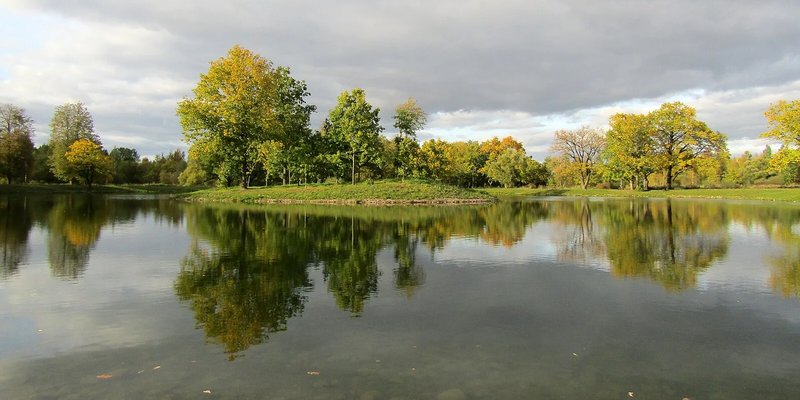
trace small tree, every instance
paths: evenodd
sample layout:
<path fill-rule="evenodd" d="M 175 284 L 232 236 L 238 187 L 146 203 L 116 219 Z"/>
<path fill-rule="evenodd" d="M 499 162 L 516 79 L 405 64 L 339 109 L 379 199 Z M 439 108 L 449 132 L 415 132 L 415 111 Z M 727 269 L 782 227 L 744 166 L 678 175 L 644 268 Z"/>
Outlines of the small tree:
<path fill-rule="evenodd" d="M 100 145 L 88 139 L 81 139 L 71 144 L 65 156 L 68 166 L 69 172 L 74 176 L 86 183 L 90 188 L 95 180 L 108 178 L 112 175 L 113 165 L 111 158 L 103 151 Z"/>
<path fill-rule="evenodd" d="M 23 109 L 10 104 L 0 104 L 0 175 L 6 178 L 9 183 L 22 182 L 26 181 L 32 170 L 34 146 L 31 137 L 33 133 L 32 120 L 28 117 Z"/>
<path fill-rule="evenodd" d="M 337 104 L 330 112 L 328 118 L 329 124 L 324 131 L 332 140 L 341 161 L 349 160 L 351 165 L 351 178 L 353 185 L 356 181 L 356 175 L 362 166 L 371 163 L 375 163 L 381 152 L 381 143 L 379 139 L 379 134 L 383 129 L 380 125 L 379 108 L 373 108 L 366 100 L 364 89 L 357 88 L 350 92 L 346 91 L 340 94 Z"/>

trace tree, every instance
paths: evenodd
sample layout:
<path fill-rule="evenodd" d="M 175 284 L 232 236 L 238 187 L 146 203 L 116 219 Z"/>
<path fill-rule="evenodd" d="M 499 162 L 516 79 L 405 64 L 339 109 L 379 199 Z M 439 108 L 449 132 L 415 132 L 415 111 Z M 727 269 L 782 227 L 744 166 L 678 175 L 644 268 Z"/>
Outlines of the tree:
<path fill-rule="evenodd" d="M 763 133 L 762 136 L 779 140 L 783 143 L 779 152 L 775 154 L 770 161 L 773 171 L 783 173 L 791 183 L 800 183 L 800 100 L 794 100 L 789 102 L 781 100 L 771 106 L 765 113 L 768 124 L 769 130 Z"/>
<path fill-rule="evenodd" d="M 721 152 L 727 152 L 724 134 L 713 131 L 703 122 L 696 119 L 696 110 L 679 102 L 672 103 L 665 103 L 658 109 L 648 114 L 652 130 L 655 162 L 664 172 L 666 179 L 666 189 L 672 189 L 674 178 L 693 165 L 694 160 L 702 156 L 707 157 L 714 157 Z"/>
<path fill-rule="evenodd" d="M 351 164 L 351 182 L 355 183 L 357 173 L 361 167 L 369 163 L 375 163 L 380 153 L 381 145 L 379 134 L 383 129 L 380 125 L 379 108 L 373 108 L 366 100 L 364 89 L 357 88 L 350 92 L 345 91 L 340 94 L 336 105 L 330 112 L 328 118 L 330 125 L 326 132 L 334 141 L 340 160 L 349 159 Z"/>
<path fill-rule="evenodd" d="M 87 139 L 97 144 L 101 143 L 98 136 L 94 134 L 94 128 L 92 116 L 82 102 L 76 103 L 66 103 L 56 108 L 50 124 L 51 132 L 49 145 L 53 149 L 49 164 L 54 175 L 61 180 L 70 182 L 77 178 L 66 159 L 65 154 L 73 143 L 81 139 Z"/>
<path fill-rule="evenodd" d="M 567 159 L 570 165 L 577 173 L 580 179 L 580 184 L 583 189 L 587 188 L 593 173 L 596 160 L 605 144 L 605 140 L 601 131 L 587 126 L 574 130 L 560 130 L 555 132 L 555 139 L 552 148 L 554 152 Z"/>
<path fill-rule="evenodd" d="M 271 139 L 278 139 L 282 134 L 276 121 L 276 107 L 279 98 L 277 81 L 279 78 L 270 61 L 237 45 L 229 50 L 227 56 L 212 62 L 207 73 L 201 75 L 200 81 L 193 90 L 195 99 L 185 98 L 178 103 L 177 113 L 180 118 L 185 140 L 190 143 L 202 142 L 214 143 L 213 149 L 220 153 L 220 161 L 237 172 L 242 188 L 248 188 L 250 176 L 256 164 L 258 144 Z"/>
<path fill-rule="evenodd" d="M 408 98 L 405 102 L 397 106 L 393 126 L 398 129 L 401 137 L 409 137 L 416 140 L 416 132 L 422 129 L 427 121 L 427 116 L 423 109 L 419 106 L 413 98 Z"/>
<path fill-rule="evenodd" d="M 100 145 L 88 139 L 81 139 L 71 144 L 65 155 L 69 172 L 84 182 L 91 188 L 92 185 L 97 179 L 111 176 L 113 167 L 111 158 L 105 154 Z"/>
<path fill-rule="evenodd" d="M 648 182 L 648 176 L 657 170 L 653 153 L 654 146 L 650 122 L 646 115 L 618 113 L 610 117 L 609 124 L 611 128 L 606 135 L 606 158 L 609 169 L 620 178 L 629 181 L 631 191 L 639 187 L 645 190 L 649 189 Z"/>
<path fill-rule="evenodd" d="M 408 100 L 397 106 L 394 118 L 394 122 L 393 126 L 399 130 L 398 134 L 394 139 L 395 148 L 394 161 L 394 166 L 397 173 L 401 178 L 412 175 L 416 169 L 416 160 L 419 149 L 419 144 L 416 138 L 416 132 L 422 129 L 427 121 L 427 116 L 423 109 L 419 106 L 413 98 L 408 98 Z"/>
<path fill-rule="evenodd" d="M 32 120 L 26 115 L 24 110 L 11 104 L 0 104 L 0 176 L 4 176 L 9 183 L 22 182 L 26 181 L 32 169 L 34 145 L 31 138 L 33 133 Z"/>
<path fill-rule="evenodd" d="M 116 148 L 112 149 L 109 155 L 112 161 L 113 177 L 114 183 L 138 183 L 139 177 L 138 169 L 139 157 L 138 152 L 134 149 L 122 147 L 124 148 Z"/>
<path fill-rule="evenodd" d="M 49 164 L 52 154 L 52 148 L 49 144 L 45 143 L 35 148 L 33 152 L 33 163 L 30 175 L 29 180 L 38 182 L 53 183 L 59 182 L 53 173 Z"/>

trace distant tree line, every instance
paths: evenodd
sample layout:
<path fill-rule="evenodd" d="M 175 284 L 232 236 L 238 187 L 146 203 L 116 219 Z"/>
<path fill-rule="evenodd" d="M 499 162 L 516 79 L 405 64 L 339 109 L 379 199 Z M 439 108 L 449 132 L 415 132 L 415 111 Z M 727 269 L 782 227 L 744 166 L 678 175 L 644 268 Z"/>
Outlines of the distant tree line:
<path fill-rule="evenodd" d="M 8 104 L 0 106 L 0 180 L 5 182 L 150 183 L 233 186 L 312 183 L 333 181 L 354 183 L 365 180 L 422 178 L 465 187 L 504 186 L 611 187 L 647 190 L 653 186 L 670 189 L 676 186 L 743 186 L 755 184 L 800 184 L 800 100 L 774 103 L 765 114 L 770 128 L 762 136 L 782 141 L 782 147 L 774 154 L 769 146 L 761 153 L 730 157 L 726 136 L 696 118 L 696 110 L 679 102 L 667 103 L 646 114 L 622 113 L 611 116 L 608 131 L 586 126 L 576 129 L 555 131 L 551 154 L 542 164 L 526 154 L 523 144 L 513 138 L 450 142 L 434 139 L 420 143 L 417 136 L 428 120 L 425 112 L 412 97 L 396 107 L 392 122 L 398 133 L 392 139 L 381 134 L 380 110 L 368 103 L 365 91 L 359 88 L 342 92 L 318 130 L 310 128 L 310 118 L 316 107 L 306 102 L 309 95 L 306 83 L 293 77 L 288 67 L 274 66 L 270 61 L 240 46 L 233 46 L 226 56 L 214 61 L 193 90 L 194 97 L 180 100 L 177 109 L 185 139 L 189 145 L 188 157 L 181 151 L 142 159 L 134 148 L 116 148 L 106 152 L 94 131 L 92 118 L 83 103 L 68 103 L 56 108 L 51 124 L 50 142 L 35 148 L 32 141 L 33 122 L 21 108 Z"/>
<path fill-rule="evenodd" d="M 91 185 L 95 183 L 149 183 L 178 184 L 180 175 L 186 167 L 186 158 L 183 151 L 177 150 L 166 155 L 156 155 L 153 159 L 141 158 L 134 148 L 114 148 L 109 152 L 103 148 L 99 136 L 95 134 L 92 116 L 84 105 L 79 102 L 62 104 L 56 108 L 50 124 L 51 134 L 48 142 L 35 148 L 32 140 L 33 122 L 23 109 L 9 104 L 0 105 L 0 120 L 2 124 L 0 131 L 0 181 L 7 183 L 25 183 L 29 182 L 50 183 L 64 182 Z"/>

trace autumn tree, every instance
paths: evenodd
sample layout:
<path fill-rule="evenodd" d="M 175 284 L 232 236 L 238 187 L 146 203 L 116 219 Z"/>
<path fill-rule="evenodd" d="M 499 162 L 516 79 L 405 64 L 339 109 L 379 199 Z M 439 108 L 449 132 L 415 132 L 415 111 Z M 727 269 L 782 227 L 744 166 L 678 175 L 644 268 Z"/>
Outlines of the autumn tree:
<path fill-rule="evenodd" d="M 26 181 L 32 169 L 34 148 L 32 140 L 33 130 L 33 120 L 27 116 L 24 110 L 11 104 L 0 104 L 0 175 L 10 183 L 22 182 Z"/>
<path fill-rule="evenodd" d="M 200 142 L 213 143 L 213 150 L 220 152 L 220 161 L 237 173 L 241 186 L 245 188 L 249 186 L 250 177 L 257 162 L 257 149 L 259 144 L 271 139 L 279 139 L 283 133 L 276 121 L 277 105 L 279 101 L 278 84 L 278 74 L 270 61 L 238 45 L 229 50 L 227 56 L 211 62 L 208 72 L 201 75 L 199 83 L 193 90 L 195 96 L 193 99 L 185 98 L 179 102 L 177 112 L 181 122 L 185 140 L 190 143 Z"/>
<path fill-rule="evenodd" d="M 608 168 L 621 179 L 629 181 L 631 191 L 638 187 L 648 190 L 648 176 L 657 170 L 653 152 L 654 145 L 650 122 L 647 116 L 642 114 L 629 114 L 619 113 L 610 117 L 609 123 L 610 129 L 606 135 L 606 142 L 605 153 Z"/>
<path fill-rule="evenodd" d="M 101 146 L 89 139 L 84 138 L 76 141 L 70 146 L 65 154 L 65 158 L 67 162 L 70 173 L 87 184 L 90 188 L 95 181 L 99 179 L 104 179 L 112 175 L 113 165 L 111 158 L 103 151 Z"/>
<path fill-rule="evenodd" d="M 711 130 L 704 122 L 697 120 L 695 109 L 679 102 L 665 103 L 658 109 L 648 114 L 652 131 L 654 160 L 663 171 L 666 179 L 666 189 L 672 189 L 675 177 L 693 166 L 693 162 L 702 157 L 715 157 L 721 152 L 727 152 L 726 138 L 723 134 Z"/>
<path fill-rule="evenodd" d="M 325 133 L 333 144 L 335 154 L 341 163 L 350 161 L 351 182 L 355 184 L 357 174 L 363 166 L 376 162 L 381 150 L 380 133 L 383 129 L 380 124 L 379 108 L 375 108 L 367 102 L 365 93 L 363 89 L 357 88 L 349 92 L 345 91 L 340 94 L 336 105 L 329 113 L 328 119 L 329 123 Z"/>
<path fill-rule="evenodd" d="M 578 174 L 581 186 L 584 190 L 587 188 L 592 177 L 597 159 L 605 144 L 605 139 L 601 130 L 584 126 L 574 130 L 559 130 L 555 132 L 555 138 L 552 147 L 553 151 L 568 161 L 568 166 Z"/>
<path fill-rule="evenodd" d="M 66 103 L 56 108 L 50 124 L 51 134 L 49 143 L 52 149 L 49 165 L 54 175 L 61 180 L 70 182 L 77 178 L 65 155 L 73 143 L 81 139 L 87 139 L 99 145 L 100 139 L 94 132 L 93 118 L 83 103 Z"/>
<path fill-rule="evenodd" d="M 800 100 L 789 101 L 781 100 L 776 103 L 771 105 L 765 113 L 769 130 L 762 134 L 763 137 L 780 140 L 782 143 L 782 147 L 772 158 L 770 164 L 774 171 L 784 173 L 789 172 L 788 177 L 788 181 L 795 183 L 800 183 Z"/>

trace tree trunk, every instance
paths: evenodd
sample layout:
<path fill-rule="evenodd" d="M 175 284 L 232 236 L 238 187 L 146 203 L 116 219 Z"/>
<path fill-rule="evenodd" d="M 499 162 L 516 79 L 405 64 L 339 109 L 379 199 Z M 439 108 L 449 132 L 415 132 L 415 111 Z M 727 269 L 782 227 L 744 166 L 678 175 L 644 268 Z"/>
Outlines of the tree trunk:
<path fill-rule="evenodd" d="M 673 168 L 672 166 L 668 166 L 666 172 L 666 190 L 670 190 L 672 189 L 673 177 Z"/>
<path fill-rule="evenodd" d="M 352 170 L 351 172 L 352 184 L 355 184 L 355 177 L 356 179 L 355 170 L 355 151 L 353 151 L 352 156 Z"/>

